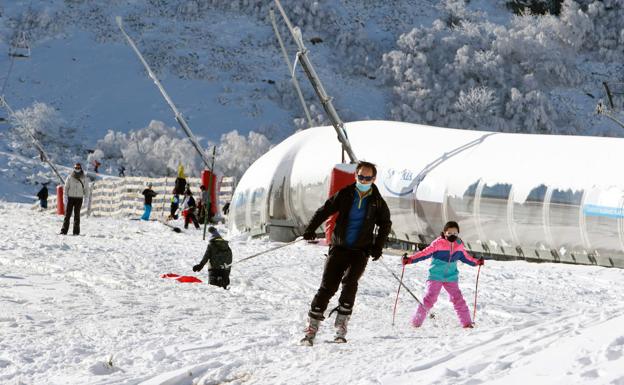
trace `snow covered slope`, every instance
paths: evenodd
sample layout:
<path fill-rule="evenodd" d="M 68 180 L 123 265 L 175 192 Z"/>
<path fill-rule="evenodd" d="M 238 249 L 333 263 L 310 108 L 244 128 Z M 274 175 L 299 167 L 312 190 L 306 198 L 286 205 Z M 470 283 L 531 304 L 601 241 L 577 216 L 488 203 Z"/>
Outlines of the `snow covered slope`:
<path fill-rule="evenodd" d="M 436 315 L 416 331 L 407 324 L 416 302 L 402 291 L 395 328 L 390 325 L 397 282 L 379 262 L 370 262 L 361 283 L 346 345 L 322 343 L 333 335 L 332 320 L 323 323 L 316 347 L 299 347 L 306 311 L 320 280 L 326 247 L 299 243 L 233 266 L 231 291 L 204 284 L 182 284 L 159 277 L 165 273 L 192 274 L 191 267 L 201 258 L 206 245 L 196 229 L 178 234 L 158 223 L 84 217 L 81 237 L 58 236 L 61 219 L 16 204 L 0 204 L 0 307 L 0 384 L 142 384 L 146 385 L 233 384 L 553 384 L 624 384 L 624 337 L 623 270 L 581 266 L 488 261 L 480 273 L 476 329 L 462 329 L 444 293 L 432 311 Z M 264 239 L 231 239 L 235 260 L 277 245 Z M 420 297 L 427 274 L 426 266 L 413 265 L 406 268 L 405 281 Z M 476 268 L 461 266 L 460 286 L 472 311 Z M 401 273 L 398 257 L 386 254 L 382 260 L 396 273 Z M 206 271 L 196 275 L 206 280 Z"/>

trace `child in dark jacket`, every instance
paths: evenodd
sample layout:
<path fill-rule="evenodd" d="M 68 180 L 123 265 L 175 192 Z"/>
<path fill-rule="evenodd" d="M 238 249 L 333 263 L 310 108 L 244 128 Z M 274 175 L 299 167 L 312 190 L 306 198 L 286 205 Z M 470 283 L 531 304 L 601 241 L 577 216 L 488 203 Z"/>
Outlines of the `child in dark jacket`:
<path fill-rule="evenodd" d="M 205 264 L 209 262 L 209 284 L 217 286 L 227 289 L 230 282 L 229 278 L 230 270 L 230 266 L 232 262 L 232 253 L 227 241 L 223 239 L 214 226 L 210 226 L 208 230 L 211 235 L 206 251 L 201 262 L 193 267 L 193 271 L 197 272 L 201 271 Z"/>
<path fill-rule="evenodd" d="M 185 205 L 186 213 L 184 223 L 184 228 L 188 230 L 188 224 L 192 222 L 197 230 L 200 228 L 196 213 L 197 206 L 194 198 L 192 193 L 190 189 L 187 189 L 185 193 Z"/>
<path fill-rule="evenodd" d="M 403 259 L 403 265 L 415 263 L 432 258 L 430 267 L 426 293 L 423 299 L 423 304 L 419 305 L 411 320 L 413 327 L 420 327 L 424 321 L 427 313 L 434 305 L 443 286 L 448 294 L 461 323 L 464 328 L 472 328 L 473 326 L 468 308 L 458 285 L 458 276 L 457 261 L 459 260 L 471 266 L 483 265 L 483 259 L 477 259 L 468 254 L 458 236 L 459 232 L 458 222 L 450 221 L 445 224 L 440 236 L 436 239 L 425 249 Z"/>
<path fill-rule="evenodd" d="M 41 188 L 37 194 L 37 196 L 40 202 L 40 206 L 42 210 L 47 209 L 48 193 L 47 183 L 43 183 Z"/>

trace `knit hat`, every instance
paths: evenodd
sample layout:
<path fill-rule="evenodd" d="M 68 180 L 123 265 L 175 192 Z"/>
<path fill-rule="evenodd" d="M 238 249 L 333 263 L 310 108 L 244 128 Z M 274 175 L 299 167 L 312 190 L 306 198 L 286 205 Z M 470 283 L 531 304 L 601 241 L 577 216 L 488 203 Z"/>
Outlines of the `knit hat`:
<path fill-rule="evenodd" d="M 213 237 L 221 237 L 221 236 L 217 230 L 214 226 L 209 226 L 207 230 Z"/>

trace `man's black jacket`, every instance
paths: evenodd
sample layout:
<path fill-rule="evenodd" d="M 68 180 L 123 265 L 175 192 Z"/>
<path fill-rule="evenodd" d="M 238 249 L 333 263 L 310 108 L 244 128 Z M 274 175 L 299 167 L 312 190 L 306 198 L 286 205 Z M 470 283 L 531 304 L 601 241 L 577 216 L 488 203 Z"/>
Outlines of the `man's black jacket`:
<path fill-rule="evenodd" d="M 370 254 L 376 250 L 380 255 L 391 229 L 390 211 L 385 201 L 373 183 L 371 196 L 367 198 L 368 200 L 366 213 L 357 241 L 350 248 L 362 250 Z M 332 235 L 331 246 L 347 247 L 346 242 L 346 230 L 348 222 L 349 213 L 354 201 L 354 195 L 356 192 L 355 182 L 339 191 L 327 200 L 323 206 L 316 211 L 305 231 L 306 232 L 314 232 L 331 214 L 338 213 L 336 225 Z M 376 238 L 373 232 L 376 224 L 378 227 Z"/>
<path fill-rule="evenodd" d="M 157 194 L 157 193 L 151 189 L 149 187 L 142 192 L 142 195 L 144 195 L 144 204 L 147 205 L 152 205 L 152 198 L 158 195 Z"/>

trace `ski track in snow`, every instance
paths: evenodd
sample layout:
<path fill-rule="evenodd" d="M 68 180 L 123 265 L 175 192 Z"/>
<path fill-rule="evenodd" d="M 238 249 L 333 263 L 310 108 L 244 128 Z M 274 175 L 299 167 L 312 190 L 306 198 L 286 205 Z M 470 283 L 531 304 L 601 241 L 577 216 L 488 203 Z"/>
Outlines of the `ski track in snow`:
<path fill-rule="evenodd" d="M 412 329 L 408 322 L 416 302 L 402 290 L 395 327 L 390 326 L 397 282 L 378 262 L 370 262 L 362 279 L 346 345 L 331 344 L 333 319 L 323 322 L 314 348 L 298 346 L 310 301 L 320 281 L 326 248 L 301 242 L 233 266 L 231 291 L 208 285 L 206 271 L 193 274 L 190 268 L 202 258 L 206 243 L 198 230 L 190 230 L 178 235 L 160 223 L 101 218 L 82 218 L 82 236 L 59 236 L 62 218 L 32 210 L 26 206 L 0 202 L 0 227 L 4 237 L 0 245 L 0 384 L 140 384 L 144 385 L 271 384 L 447 384 L 520 383 L 527 380 L 540 384 L 624 384 L 624 306 L 622 302 L 624 270 L 556 264 L 487 261 L 481 272 L 475 330 L 462 329 L 444 292 L 434 307 L 435 319 L 428 318 L 421 329 Z M 237 237 L 231 243 L 236 260 L 277 245 L 267 240 Z M 404 281 L 421 299 L 428 262 L 407 266 Z M 461 265 L 460 286 L 472 313 L 476 269 Z M 159 276 L 166 273 L 196 275 L 206 282 L 200 284 L 182 284 Z M 386 255 L 385 263 L 399 273 L 398 257 Z"/>

